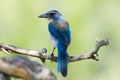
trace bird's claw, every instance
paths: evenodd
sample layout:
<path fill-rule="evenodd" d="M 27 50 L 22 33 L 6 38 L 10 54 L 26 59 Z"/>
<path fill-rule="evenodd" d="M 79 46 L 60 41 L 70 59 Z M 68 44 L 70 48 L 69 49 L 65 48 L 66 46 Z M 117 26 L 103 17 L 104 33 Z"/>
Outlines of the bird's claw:
<path fill-rule="evenodd" d="M 51 58 L 53 62 L 54 55 L 55 54 L 51 53 Z"/>

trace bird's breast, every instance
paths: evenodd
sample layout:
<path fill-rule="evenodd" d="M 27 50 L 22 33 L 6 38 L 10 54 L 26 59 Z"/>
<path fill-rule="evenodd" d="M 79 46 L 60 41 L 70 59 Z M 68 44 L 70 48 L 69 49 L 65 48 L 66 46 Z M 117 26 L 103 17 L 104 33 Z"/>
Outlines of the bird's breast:
<path fill-rule="evenodd" d="M 50 34 L 50 38 L 54 48 L 56 48 L 58 43 L 58 41 L 55 37 Z"/>

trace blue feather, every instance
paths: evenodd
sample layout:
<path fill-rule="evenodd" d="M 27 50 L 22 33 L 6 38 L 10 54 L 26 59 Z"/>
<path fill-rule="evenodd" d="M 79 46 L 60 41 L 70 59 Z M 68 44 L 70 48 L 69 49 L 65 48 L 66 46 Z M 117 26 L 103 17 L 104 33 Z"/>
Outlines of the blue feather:
<path fill-rule="evenodd" d="M 62 20 L 58 22 L 53 22 L 49 23 L 48 27 L 50 34 L 58 40 L 63 44 L 64 44 L 64 46 L 68 47 L 71 41 L 71 37 L 70 28 L 68 24 L 65 20 Z M 64 27 L 60 27 L 63 25 L 64 25 L 66 26 Z M 61 21 L 62 23 L 62 24 L 61 26 L 60 23 L 61 25 Z M 63 23 L 64 23 L 65 24 L 63 24 Z"/>
<path fill-rule="evenodd" d="M 39 16 L 41 18 L 45 18 L 49 19 L 50 23 L 49 23 L 48 27 L 51 37 L 54 47 L 54 48 L 57 47 L 58 49 L 58 57 L 57 62 L 58 60 L 58 65 L 57 69 L 59 73 L 60 72 L 65 78 L 67 75 L 68 60 L 68 56 L 67 49 L 71 41 L 71 37 L 70 28 L 68 23 L 64 18 L 62 14 L 56 10 L 51 10 L 47 12 L 46 13 Z"/>
<path fill-rule="evenodd" d="M 48 27 L 49 29 L 49 31 L 52 37 L 53 37 L 57 40 L 59 41 L 55 44 L 57 44 L 58 52 L 58 69 L 57 67 L 59 73 L 60 72 L 65 78 L 67 75 L 67 71 L 68 63 L 68 59 L 67 48 L 69 45 L 71 40 L 69 39 L 71 39 L 70 36 L 70 32 L 69 25 L 67 25 L 64 27 L 63 27 L 60 25 L 58 25 L 58 22 L 54 22 L 50 23 Z M 65 23 L 64 25 L 67 24 L 65 21 L 61 21 Z"/>
<path fill-rule="evenodd" d="M 67 75 L 67 71 L 68 63 L 68 59 L 67 48 L 59 42 L 58 43 L 58 69 L 57 67 L 59 73 L 60 72 L 65 78 Z"/>

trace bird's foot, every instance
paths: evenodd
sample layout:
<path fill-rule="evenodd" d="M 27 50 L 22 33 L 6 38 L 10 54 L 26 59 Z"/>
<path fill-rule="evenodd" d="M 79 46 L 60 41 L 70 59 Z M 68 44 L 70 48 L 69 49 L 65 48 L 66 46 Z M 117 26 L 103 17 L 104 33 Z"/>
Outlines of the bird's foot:
<path fill-rule="evenodd" d="M 53 62 L 54 55 L 55 54 L 51 53 L 51 58 L 52 60 L 51 61 Z"/>

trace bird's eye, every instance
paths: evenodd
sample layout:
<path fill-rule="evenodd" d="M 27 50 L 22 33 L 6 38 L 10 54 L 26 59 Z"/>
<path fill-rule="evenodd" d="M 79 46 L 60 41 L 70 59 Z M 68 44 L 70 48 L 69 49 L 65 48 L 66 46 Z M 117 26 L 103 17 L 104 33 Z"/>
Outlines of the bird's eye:
<path fill-rule="evenodd" d="M 57 13 L 50 13 L 50 16 L 53 16 Z"/>

